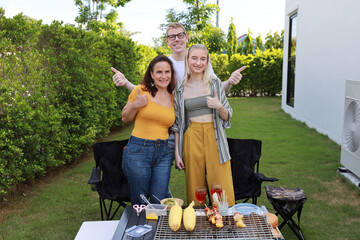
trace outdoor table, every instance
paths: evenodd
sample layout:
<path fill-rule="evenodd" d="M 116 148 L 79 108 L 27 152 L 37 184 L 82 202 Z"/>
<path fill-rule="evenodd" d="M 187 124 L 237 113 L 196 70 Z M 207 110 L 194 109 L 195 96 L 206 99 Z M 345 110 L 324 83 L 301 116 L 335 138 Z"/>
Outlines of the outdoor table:
<path fill-rule="evenodd" d="M 116 229 L 118 226 L 119 220 L 115 221 L 87 221 L 83 222 L 75 238 L 75 240 L 96 240 L 100 239 L 105 240 L 110 240 L 112 239 Z"/>
<path fill-rule="evenodd" d="M 113 238 L 113 240 L 118 240 L 125 239 L 127 240 L 132 238 L 125 235 L 125 230 L 133 226 L 138 225 L 142 225 L 147 224 L 152 226 L 152 230 L 151 233 L 145 234 L 146 238 L 136 238 L 139 239 L 154 239 L 158 222 L 158 220 L 147 220 L 146 217 L 145 210 L 141 212 L 141 213 L 138 217 L 137 214 L 133 209 L 132 206 L 126 206 L 119 222 L 118 226 L 115 231 Z"/>
<path fill-rule="evenodd" d="M 142 225 L 147 224 L 152 226 L 152 231 L 148 233 L 141 238 L 136 238 L 136 239 L 151 240 L 155 238 L 156 231 L 159 223 L 159 220 L 147 220 L 146 218 L 145 211 L 144 211 L 138 216 L 131 206 L 127 206 L 124 210 L 118 225 L 113 236 L 113 240 L 120 240 L 124 239 L 128 240 L 131 239 L 135 239 L 125 235 L 125 230 L 135 225 Z M 275 238 L 253 238 L 256 239 L 277 239 Z M 280 240 L 284 240 L 282 234 Z M 235 238 L 230 238 L 233 239 L 237 239 Z"/>

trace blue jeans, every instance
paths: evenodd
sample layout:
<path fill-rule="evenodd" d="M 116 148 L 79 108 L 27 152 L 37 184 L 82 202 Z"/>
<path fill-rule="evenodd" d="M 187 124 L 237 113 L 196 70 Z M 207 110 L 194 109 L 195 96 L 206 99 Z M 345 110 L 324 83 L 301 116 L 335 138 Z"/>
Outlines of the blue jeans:
<path fill-rule="evenodd" d="M 172 160 L 175 160 L 175 142 L 174 133 L 171 133 L 169 136 L 168 143 L 169 147 Z"/>
<path fill-rule="evenodd" d="M 123 154 L 123 160 L 122 165 L 123 171 L 128 180 L 131 194 L 131 200 L 132 204 L 144 204 L 145 202 L 140 198 L 140 194 L 144 194 L 146 198 L 150 197 L 150 203 L 160 203 L 152 196 L 154 195 L 160 199 L 168 197 L 168 193 L 170 176 L 172 159 L 168 145 L 168 140 L 151 140 L 143 139 L 132 136 L 130 138 Z"/>

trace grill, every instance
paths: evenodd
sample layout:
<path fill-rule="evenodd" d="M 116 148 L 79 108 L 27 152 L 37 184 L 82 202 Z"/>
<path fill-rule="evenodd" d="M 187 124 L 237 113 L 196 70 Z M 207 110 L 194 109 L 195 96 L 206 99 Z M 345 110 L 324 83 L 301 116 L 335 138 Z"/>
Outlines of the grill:
<path fill-rule="evenodd" d="M 273 235 L 272 231 L 266 222 L 265 217 L 264 217 L 254 213 L 244 217 L 244 222 L 247 226 L 244 228 L 238 228 L 232 216 L 224 216 L 223 218 L 224 228 L 217 228 L 216 226 L 209 222 L 207 216 L 196 216 L 196 226 L 193 232 L 187 232 L 182 224 L 181 228 L 177 232 L 173 232 L 169 227 L 168 222 L 168 216 L 161 216 L 155 236 L 155 240 L 162 239 L 232 239 L 246 239 L 250 240 L 257 239 L 265 240 L 269 239 L 278 239 Z"/>

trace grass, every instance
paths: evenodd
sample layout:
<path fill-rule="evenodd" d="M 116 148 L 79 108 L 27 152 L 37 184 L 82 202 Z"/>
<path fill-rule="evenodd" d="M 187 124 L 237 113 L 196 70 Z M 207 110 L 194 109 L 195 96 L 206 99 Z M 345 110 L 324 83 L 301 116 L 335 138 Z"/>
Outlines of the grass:
<path fill-rule="evenodd" d="M 230 99 L 230 103 L 234 110 L 231 129 L 227 131 L 227 136 L 233 138 L 250 138 L 262 140 L 263 144 L 260 171 L 268 177 L 277 177 L 280 181 L 270 184 L 291 188 L 299 186 L 303 188 L 308 198 L 304 206 L 301 218 L 301 226 L 306 239 L 360 239 L 360 195 L 358 190 L 335 171 L 340 165 L 340 146 L 335 143 L 325 136 L 309 128 L 305 124 L 294 120 L 280 109 L 280 98 L 236 98 Z M 27 185 L 20 186 L 10 194 L 8 201 L 0 204 L 0 239 L 74 239 L 83 221 L 100 221 L 99 205 L 96 192 L 92 192 L 87 184 L 94 162 L 91 150 L 71 165 L 57 171 L 50 172 L 47 177 L 35 180 Z M 186 199 L 184 172 L 173 169 L 170 184 L 173 196 Z M 131 127 L 121 130 L 115 130 L 106 138 L 100 141 L 107 141 L 125 139 L 130 135 Z M 271 213 L 274 208 L 268 203 L 263 189 L 263 194 L 258 200 L 258 205 L 265 205 Z M 286 225 L 281 231 L 287 240 L 297 238 Z M 114 218 L 119 220 L 121 212 Z"/>

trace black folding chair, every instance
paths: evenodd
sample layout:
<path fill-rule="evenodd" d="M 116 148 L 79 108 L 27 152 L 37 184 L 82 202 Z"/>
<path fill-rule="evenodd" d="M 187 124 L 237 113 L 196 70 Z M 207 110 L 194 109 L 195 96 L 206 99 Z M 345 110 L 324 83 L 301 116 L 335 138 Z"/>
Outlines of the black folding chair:
<path fill-rule="evenodd" d="M 280 187 L 269 186 L 265 186 L 265 190 L 269 201 L 273 206 L 276 212 L 275 214 L 278 215 L 280 214 L 284 221 L 279 225 L 280 231 L 286 223 L 288 225 L 298 238 L 304 240 L 304 237 L 301 230 L 300 225 L 300 218 L 303 206 L 307 198 L 304 192 L 300 187 L 293 189 L 286 188 Z M 295 214 L 297 212 L 298 224 L 292 218 Z"/>
<path fill-rule="evenodd" d="M 125 207 L 128 205 L 124 202 L 130 202 L 130 191 L 127 180 L 122 170 L 122 158 L 123 150 L 129 140 L 119 141 L 101 142 L 93 145 L 94 158 L 96 165 L 93 169 L 91 176 L 88 182 L 91 186 L 92 190 L 98 192 L 100 204 L 101 218 L 104 221 L 104 213 L 107 220 L 112 220 L 115 215 L 121 206 Z M 119 203 L 115 210 L 111 213 L 113 209 L 113 202 Z"/>
<path fill-rule="evenodd" d="M 261 186 L 263 181 L 279 181 L 275 178 L 269 178 L 265 176 L 259 172 L 259 163 L 261 155 L 261 151 L 262 143 L 260 140 L 248 139 L 235 139 L 227 138 L 228 142 L 231 159 L 231 166 L 233 181 L 235 197 L 235 201 L 242 200 L 244 203 L 252 199 L 252 203 L 256 205 L 257 203 L 257 197 L 260 197 L 261 193 Z"/>

